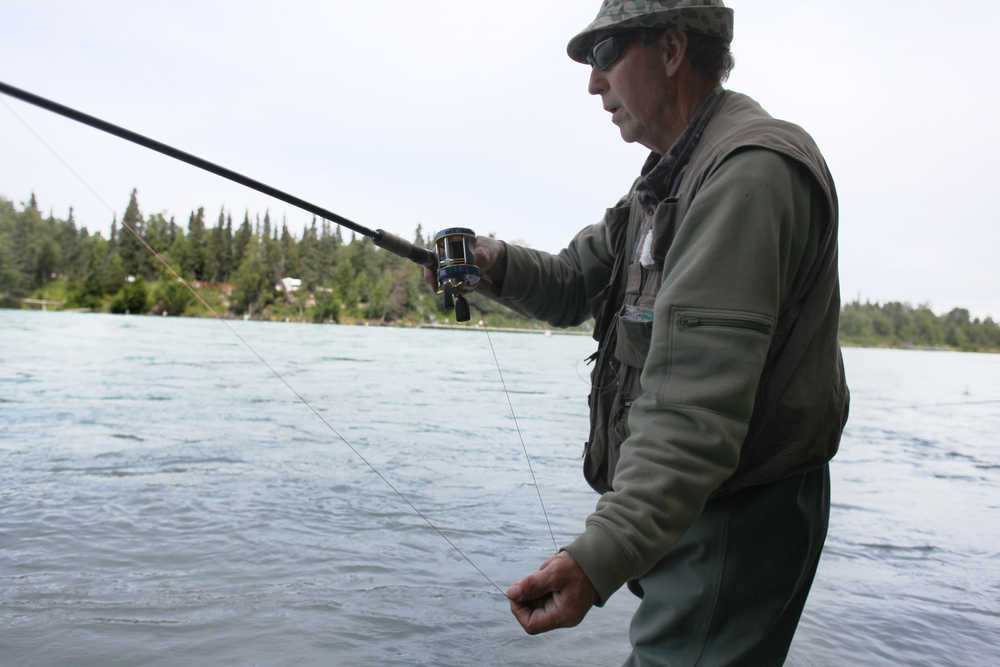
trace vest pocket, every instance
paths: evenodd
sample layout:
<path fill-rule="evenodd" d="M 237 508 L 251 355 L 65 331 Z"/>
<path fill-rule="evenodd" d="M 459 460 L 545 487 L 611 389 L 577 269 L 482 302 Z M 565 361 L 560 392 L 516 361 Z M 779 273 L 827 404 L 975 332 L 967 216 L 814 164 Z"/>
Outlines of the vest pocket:
<path fill-rule="evenodd" d="M 616 358 L 624 364 L 633 368 L 641 369 L 645 363 L 650 346 L 652 326 L 652 311 L 635 307 L 627 306 L 624 310 L 623 315 L 618 318 L 618 331 L 615 354 Z"/>

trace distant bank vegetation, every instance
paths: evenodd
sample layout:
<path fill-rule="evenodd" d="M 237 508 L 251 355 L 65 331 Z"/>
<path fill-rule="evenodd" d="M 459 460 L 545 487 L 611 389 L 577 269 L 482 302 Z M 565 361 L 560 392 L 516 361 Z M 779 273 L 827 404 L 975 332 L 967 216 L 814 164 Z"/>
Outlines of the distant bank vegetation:
<path fill-rule="evenodd" d="M 971 318 L 968 309 L 956 308 L 941 316 L 937 316 L 925 305 L 914 307 L 907 303 L 889 302 L 884 304 L 872 303 L 861 303 L 856 301 L 843 305 L 840 320 L 840 339 L 842 344 L 869 347 L 900 347 L 943 348 L 967 351 L 1000 351 L 1000 326 L 989 317 L 983 319 Z"/>
<path fill-rule="evenodd" d="M 158 213 L 142 216 L 134 189 L 121 221 L 113 221 L 110 239 L 77 227 L 71 208 L 65 220 L 42 214 L 34 195 L 19 208 L 0 196 L 0 305 L 7 307 L 40 307 L 140 314 L 204 316 L 211 312 L 191 295 L 127 229 L 131 227 L 186 280 L 198 286 L 200 295 L 215 311 L 227 316 L 318 322 L 364 322 L 409 325 L 450 321 L 450 315 L 441 311 L 440 300 L 422 283 L 421 272 L 411 263 L 375 247 L 367 237 L 344 239 L 340 227 L 314 218 L 298 239 L 283 224 L 277 225 L 266 211 L 263 218 L 245 213 L 237 225 L 224 209 L 212 224 L 206 222 L 204 208 L 191 212 L 184 226 Z M 961 307 L 938 317 L 927 307 L 894 302 L 882 304 L 853 302 L 843 305 L 839 332 L 843 345 L 942 348 L 976 351 L 1000 351 L 1000 327 L 990 318 L 974 319 Z M 473 320 L 500 327 L 537 328 L 545 326 L 475 294 L 471 300 Z M 418 224 L 413 240 L 422 246 L 430 242 Z"/>

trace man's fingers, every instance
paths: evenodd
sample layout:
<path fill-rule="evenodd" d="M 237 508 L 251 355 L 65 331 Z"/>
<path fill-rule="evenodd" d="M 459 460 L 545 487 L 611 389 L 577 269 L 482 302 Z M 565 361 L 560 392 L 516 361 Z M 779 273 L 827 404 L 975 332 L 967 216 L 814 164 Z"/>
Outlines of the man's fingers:
<path fill-rule="evenodd" d="M 530 634 L 536 634 L 550 630 L 563 625 L 559 618 L 559 609 L 554 596 L 550 594 L 543 597 L 522 602 L 511 600 L 510 604 L 512 612 L 524 630 Z"/>
<path fill-rule="evenodd" d="M 435 272 L 430 269 L 426 267 L 423 267 L 423 276 L 424 282 L 430 286 L 432 290 L 436 291 L 437 287 L 437 281 Z"/>
<path fill-rule="evenodd" d="M 561 552 L 557 552 L 551 556 L 541 565 L 539 569 L 540 571 L 545 569 L 548 567 L 559 558 Z"/>
<path fill-rule="evenodd" d="M 507 596 L 513 600 L 524 601 L 537 599 L 557 591 L 565 577 L 560 577 L 561 569 L 557 567 L 551 568 L 549 567 L 559 561 L 561 552 L 553 555 L 542 564 L 538 570 L 510 586 L 507 591 Z"/>
<path fill-rule="evenodd" d="M 524 602 L 537 599 L 553 592 L 551 577 L 542 571 L 538 571 L 526 577 L 512 585 L 507 592 L 508 597 L 519 602 Z"/>

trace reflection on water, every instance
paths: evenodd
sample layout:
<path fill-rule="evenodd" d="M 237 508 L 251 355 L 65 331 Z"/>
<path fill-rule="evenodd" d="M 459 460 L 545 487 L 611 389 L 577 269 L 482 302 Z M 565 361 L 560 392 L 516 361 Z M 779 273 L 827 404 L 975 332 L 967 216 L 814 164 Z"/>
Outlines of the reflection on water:
<path fill-rule="evenodd" d="M 534 638 L 523 635 L 499 594 L 388 488 L 217 321 L 0 311 L 0 554 L 0 662 L 7 664 L 107 664 L 598 665 L 618 664 L 627 652 L 627 625 L 636 601 L 624 590 L 577 628 Z M 844 351 L 853 397 L 851 418 L 832 471 L 833 507 L 827 547 L 788 663 L 794 665 L 994 664 L 1000 654 L 1000 528 L 1000 455 L 994 438 L 1000 424 L 1000 356 L 848 349 Z M 233 324 L 355 448 L 491 577 L 503 586 L 534 569 L 549 555 L 551 542 L 483 333 L 238 322 Z M 579 472 L 588 391 L 579 362 L 594 349 L 586 337 L 492 335 L 556 537 L 564 544 L 579 531 L 594 501 Z"/>

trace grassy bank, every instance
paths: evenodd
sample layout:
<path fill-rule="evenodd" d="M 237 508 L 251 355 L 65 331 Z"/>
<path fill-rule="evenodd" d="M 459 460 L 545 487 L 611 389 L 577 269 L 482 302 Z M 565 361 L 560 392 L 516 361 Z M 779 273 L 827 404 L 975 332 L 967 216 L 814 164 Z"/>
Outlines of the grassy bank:
<path fill-rule="evenodd" d="M 177 281 L 151 281 L 141 285 L 147 296 L 143 309 L 125 309 L 132 314 L 167 315 L 187 317 L 214 317 L 212 310 L 226 318 L 305 323 L 337 323 L 351 325 L 457 328 L 475 328 L 479 326 L 516 331 L 563 332 L 540 321 L 522 317 L 515 312 L 474 293 L 469 299 L 472 319 L 465 323 L 455 322 L 454 313 L 444 311 L 441 297 L 425 289 L 414 297 L 412 307 L 400 316 L 387 317 L 375 304 L 363 301 L 330 304 L 324 297 L 330 291 L 314 293 L 298 290 L 282 295 L 262 308 L 251 308 L 243 312 L 233 312 L 233 286 L 225 283 L 200 284 L 195 287 L 198 294 L 212 309 L 208 308 L 188 292 L 182 308 L 172 307 L 163 299 L 170 285 Z M 12 308 L 40 309 L 45 301 L 45 309 L 113 313 L 126 311 L 121 309 L 123 292 L 103 296 L 88 308 L 72 303 L 72 287 L 63 279 L 56 279 L 30 293 L 26 299 L 13 301 L 5 305 Z M 573 333 L 591 333 L 590 322 L 567 330 Z"/>

